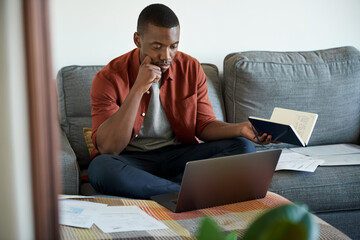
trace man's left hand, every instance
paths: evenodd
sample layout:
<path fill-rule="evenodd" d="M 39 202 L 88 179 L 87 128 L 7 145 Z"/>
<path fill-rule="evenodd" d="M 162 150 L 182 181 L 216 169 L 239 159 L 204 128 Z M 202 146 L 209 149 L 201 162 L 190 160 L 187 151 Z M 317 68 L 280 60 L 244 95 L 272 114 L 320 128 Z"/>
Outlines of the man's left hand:
<path fill-rule="evenodd" d="M 246 138 L 257 144 L 261 144 L 266 145 L 270 143 L 277 143 L 279 142 L 272 141 L 272 136 L 266 133 L 265 133 L 260 136 L 259 136 L 257 131 L 253 128 L 250 122 L 243 122 L 245 123 L 241 123 L 242 131 L 242 135 Z"/>

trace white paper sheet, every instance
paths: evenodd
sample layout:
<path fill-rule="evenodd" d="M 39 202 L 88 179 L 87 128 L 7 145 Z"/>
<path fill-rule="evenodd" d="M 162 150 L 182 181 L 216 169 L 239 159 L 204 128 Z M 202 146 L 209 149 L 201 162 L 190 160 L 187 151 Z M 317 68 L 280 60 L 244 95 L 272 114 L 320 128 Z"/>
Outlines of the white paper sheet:
<path fill-rule="evenodd" d="M 318 156 L 319 159 L 323 159 L 324 161 L 325 162 L 320 165 L 322 166 L 333 166 L 352 165 L 360 165 L 360 154 L 345 154 L 343 155 L 328 155 Z"/>
<path fill-rule="evenodd" d="M 332 145 L 311 146 L 310 147 L 302 148 L 291 148 L 292 151 L 309 156 L 314 156 L 333 155 L 356 154 L 360 153 L 360 146 L 353 144 L 334 144 Z"/>
<path fill-rule="evenodd" d="M 99 215 L 101 210 L 106 208 L 107 204 L 94 203 L 90 202 L 73 200 L 59 200 L 59 220 L 60 224 L 70 226 L 84 228 L 89 228 L 93 225 L 94 221 Z"/>
<path fill-rule="evenodd" d="M 108 233 L 130 231 L 141 231 L 163 229 L 169 228 L 166 225 L 150 216 L 136 206 L 110 206 L 105 209 L 102 209 L 101 213 L 94 222 L 103 232 Z"/>
<path fill-rule="evenodd" d="M 89 199 L 94 198 L 94 196 L 90 196 L 76 195 L 71 195 L 59 194 L 58 196 L 59 200 L 72 199 Z"/>
<path fill-rule="evenodd" d="M 284 170 L 292 170 L 299 171 L 314 172 L 318 166 L 324 162 L 324 160 L 320 159 L 314 159 L 310 157 L 298 153 L 287 151 L 283 151 L 280 157 L 277 165 L 275 171 Z"/>

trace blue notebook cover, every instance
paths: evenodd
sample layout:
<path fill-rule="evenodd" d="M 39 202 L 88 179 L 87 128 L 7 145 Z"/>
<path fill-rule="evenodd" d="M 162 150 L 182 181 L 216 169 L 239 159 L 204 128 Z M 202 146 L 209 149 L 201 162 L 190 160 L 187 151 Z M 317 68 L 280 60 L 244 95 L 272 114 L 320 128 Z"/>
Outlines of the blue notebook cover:
<path fill-rule="evenodd" d="M 297 135 L 294 129 L 289 125 L 277 123 L 269 121 L 260 120 L 260 119 L 249 118 L 249 120 L 260 136 L 264 133 L 266 133 L 270 135 L 272 135 L 272 140 L 275 141 L 296 145 L 303 146 L 305 147 L 306 145 Z"/>

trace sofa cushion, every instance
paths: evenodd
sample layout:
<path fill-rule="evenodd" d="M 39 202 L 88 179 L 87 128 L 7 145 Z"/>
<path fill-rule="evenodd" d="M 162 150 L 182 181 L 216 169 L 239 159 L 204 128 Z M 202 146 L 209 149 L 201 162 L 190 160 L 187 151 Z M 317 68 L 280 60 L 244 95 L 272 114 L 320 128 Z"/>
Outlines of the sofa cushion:
<path fill-rule="evenodd" d="M 269 190 L 278 194 L 294 202 L 299 203 L 306 204 L 312 212 L 345 233 L 350 237 L 354 239 L 359 239 L 360 235 L 358 229 L 353 224 L 347 225 L 348 222 L 352 222 L 360 217 L 360 180 L 359 175 L 360 169 L 360 165 L 352 166 L 318 167 L 315 172 L 279 171 L 274 174 Z"/>
<path fill-rule="evenodd" d="M 356 166 L 318 167 L 315 172 L 280 171 L 275 172 L 269 190 L 279 194 L 292 201 L 297 202 L 308 204 L 310 210 L 316 213 L 322 213 L 334 211 L 360 210 L 360 176 L 359 178 L 360 165 Z"/>
<path fill-rule="evenodd" d="M 61 150 L 60 154 L 62 161 L 59 163 L 62 175 L 61 180 L 61 187 L 62 185 L 61 193 L 66 194 L 74 195 L 79 194 L 79 170 L 78 165 L 75 154 L 69 143 L 65 133 L 63 132 L 65 131 L 60 131 Z"/>
<path fill-rule="evenodd" d="M 211 64 L 201 63 L 202 67 L 207 77 L 207 79 L 208 95 L 213 108 L 214 113 L 217 119 L 221 121 L 225 121 L 225 111 L 222 93 L 222 84 L 220 80 L 219 75 L 218 69 L 215 65 Z"/>
<path fill-rule="evenodd" d="M 58 90 L 60 122 L 61 127 L 65 133 L 76 155 L 79 165 L 81 169 L 87 168 L 90 160 L 90 157 L 86 142 L 83 133 L 83 129 L 92 127 L 90 95 L 91 85 L 95 74 L 103 68 L 103 66 L 68 66 L 61 69 L 58 74 Z M 203 69 L 207 77 L 208 93 L 215 115 L 218 120 L 224 120 L 225 118 L 224 104 L 222 98 L 221 84 L 218 73 L 218 69 L 215 65 L 209 64 L 202 64 Z"/>
<path fill-rule="evenodd" d="M 336 226 L 336 228 L 344 233 L 349 237 L 352 239 L 360 239 L 360 232 L 356 224 L 354 224 L 354 220 L 359 219 L 360 219 L 360 210 L 354 210 L 350 211 L 339 211 L 335 212 L 317 213 L 316 215 L 325 221 L 333 226 Z"/>
<path fill-rule="evenodd" d="M 317 113 L 319 117 L 308 145 L 334 144 L 339 143 L 359 143 L 360 123 L 360 52 L 351 46 L 331 49 L 305 52 L 282 52 L 254 51 L 229 54 L 224 61 L 224 74 L 225 82 L 224 97 L 228 122 L 238 122 L 247 121 L 248 116 L 254 116 L 269 119 L 274 107 L 281 107 L 296 110 Z M 286 144 L 277 144 L 276 148 L 291 147 Z"/>
<path fill-rule="evenodd" d="M 58 74 L 58 90 L 60 122 L 61 127 L 65 133 L 74 151 L 81 169 L 88 167 L 90 157 L 83 134 L 83 127 L 91 128 L 92 124 L 91 115 L 90 92 L 93 79 L 95 75 L 103 66 L 68 66 L 61 69 Z"/>

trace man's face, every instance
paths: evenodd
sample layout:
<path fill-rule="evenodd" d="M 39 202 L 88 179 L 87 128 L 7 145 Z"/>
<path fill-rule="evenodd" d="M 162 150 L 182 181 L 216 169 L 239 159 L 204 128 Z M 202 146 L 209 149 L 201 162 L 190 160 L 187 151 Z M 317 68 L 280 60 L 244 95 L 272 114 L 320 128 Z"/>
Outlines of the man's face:
<path fill-rule="evenodd" d="M 134 34 L 134 41 L 136 45 L 140 50 L 140 61 L 142 62 L 146 56 L 150 56 L 152 60 L 152 64 L 156 65 L 160 67 L 162 72 L 165 72 L 169 67 L 172 61 L 175 56 L 178 49 L 180 31 L 180 27 L 178 26 L 170 28 L 159 27 L 151 24 L 148 24 L 147 28 L 141 36 L 137 33 Z"/>

